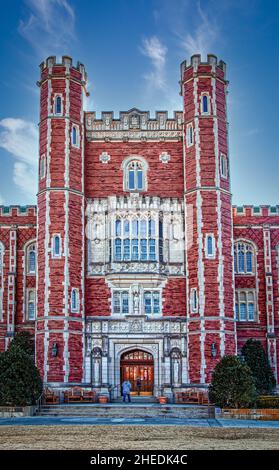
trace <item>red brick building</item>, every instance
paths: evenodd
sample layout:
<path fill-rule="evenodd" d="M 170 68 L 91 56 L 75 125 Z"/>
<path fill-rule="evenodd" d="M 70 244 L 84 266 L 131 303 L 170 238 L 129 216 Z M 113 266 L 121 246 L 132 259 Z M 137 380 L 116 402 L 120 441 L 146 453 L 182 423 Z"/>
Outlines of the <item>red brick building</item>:
<path fill-rule="evenodd" d="M 231 196 L 226 99 L 228 85 L 225 63 L 210 54 L 204 63 L 197 54 L 181 65 L 181 90 L 183 109 L 170 118 L 165 111 L 157 111 L 155 118 L 135 108 L 114 117 L 113 112 L 103 112 L 99 119 L 94 112 L 83 112 L 83 99 L 86 92 L 86 74 L 83 64 L 73 66 L 71 58 L 64 56 L 60 64 L 52 56 L 40 65 L 40 125 L 38 195 L 37 206 L 0 207 L 0 346 L 3 351 L 16 332 L 27 330 L 34 334 L 36 346 L 36 361 L 45 383 L 52 387 L 63 388 L 78 384 L 118 396 L 122 380 L 129 377 L 135 390 L 137 379 L 141 378 L 141 392 L 170 395 L 173 391 L 193 385 L 204 386 L 210 382 L 212 371 L 223 354 L 238 354 L 247 338 L 258 338 L 267 350 L 276 378 L 278 374 L 279 288 L 279 207 L 256 206 L 232 207 Z"/>

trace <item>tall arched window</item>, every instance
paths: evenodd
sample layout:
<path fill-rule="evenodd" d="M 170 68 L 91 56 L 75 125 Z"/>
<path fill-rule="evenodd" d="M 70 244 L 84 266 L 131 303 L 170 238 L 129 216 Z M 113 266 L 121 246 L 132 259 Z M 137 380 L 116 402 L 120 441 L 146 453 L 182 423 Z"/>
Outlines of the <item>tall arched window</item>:
<path fill-rule="evenodd" d="M 213 234 L 206 234 L 205 246 L 205 250 L 206 258 L 211 259 L 209 258 L 214 259 L 215 257 L 215 238 Z"/>
<path fill-rule="evenodd" d="M 234 244 L 234 266 L 236 274 L 253 274 L 255 271 L 255 251 L 253 246 L 250 242 L 239 241 Z"/>
<path fill-rule="evenodd" d="M 35 320 L 36 313 L 35 296 L 35 289 L 28 289 L 27 292 L 27 320 Z"/>
<path fill-rule="evenodd" d="M 79 129 L 77 125 L 73 125 L 72 128 L 72 146 L 79 148 Z"/>
<path fill-rule="evenodd" d="M 40 165 L 40 179 L 44 179 L 46 175 L 46 162 L 45 155 L 43 155 L 41 156 Z"/>
<path fill-rule="evenodd" d="M 27 274 L 35 274 L 36 272 L 36 245 L 33 243 L 27 247 Z"/>
<path fill-rule="evenodd" d="M 209 114 L 210 112 L 210 103 L 209 94 L 207 93 L 202 93 L 201 98 L 201 113 L 204 114 Z"/>
<path fill-rule="evenodd" d="M 55 234 L 57 235 L 53 235 L 52 242 L 52 254 L 55 259 L 56 256 L 56 258 L 61 256 L 61 239 L 59 234 Z"/>
<path fill-rule="evenodd" d="M 188 123 L 186 127 L 186 141 L 187 147 L 189 147 L 193 145 L 194 141 L 194 134 L 193 125 L 192 123 Z"/>
<path fill-rule="evenodd" d="M 143 188 L 143 171 L 141 162 L 136 161 L 134 162 L 130 162 L 129 166 L 128 167 L 128 186 L 129 190 L 142 190 Z"/>
<path fill-rule="evenodd" d="M 124 191 L 133 191 L 137 192 L 142 191 L 147 191 L 147 165 L 143 158 L 138 158 L 132 159 L 128 159 L 128 161 L 124 161 L 123 165 L 124 175 Z"/>
<path fill-rule="evenodd" d="M 75 288 L 73 288 L 71 294 L 71 311 L 73 312 L 77 312 L 79 308 L 79 290 Z"/>
<path fill-rule="evenodd" d="M 60 95 L 56 95 L 55 97 L 54 110 L 54 114 L 57 115 L 61 115 L 62 113 L 62 96 Z"/>

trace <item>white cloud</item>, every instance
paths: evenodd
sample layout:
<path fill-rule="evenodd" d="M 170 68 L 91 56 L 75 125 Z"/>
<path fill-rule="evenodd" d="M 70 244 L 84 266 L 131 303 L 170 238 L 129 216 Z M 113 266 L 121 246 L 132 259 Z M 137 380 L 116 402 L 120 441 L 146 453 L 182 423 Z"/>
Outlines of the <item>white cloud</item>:
<path fill-rule="evenodd" d="M 28 10 L 28 18 L 25 20 L 20 20 L 19 27 L 19 32 L 31 45 L 41 57 L 53 54 L 65 54 L 75 38 L 75 12 L 67 0 L 25 0 Z"/>
<path fill-rule="evenodd" d="M 140 48 L 141 53 L 149 58 L 151 62 L 153 69 L 150 73 L 144 75 L 144 77 L 150 84 L 156 88 L 163 89 L 166 87 L 165 70 L 167 50 L 167 47 L 162 44 L 158 37 L 154 36 L 148 39 L 144 39 Z"/>
<path fill-rule="evenodd" d="M 17 118 L 5 118 L 0 121 L 0 147 L 6 150 L 15 160 L 13 170 L 13 179 L 15 183 L 28 197 L 28 199 L 35 198 L 37 187 L 38 148 L 38 128 L 34 123 Z"/>
<path fill-rule="evenodd" d="M 219 37 L 219 29 L 216 21 L 213 17 L 209 18 L 208 14 L 201 7 L 200 2 L 197 2 L 197 6 L 198 18 L 197 26 L 193 28 L 193 32 L 184 34 L 178 34 L 180 38 L 182 47 L 186 52 L 188 56 L 195 54 L 201 54 L 202 59 L 206 59 L 206 56 L 216 44 Z"/>
<path fill-rule="evenodd" d="M 5 201 L 2 195 L 0 193 L 0 205 L 4 205 Z"/>

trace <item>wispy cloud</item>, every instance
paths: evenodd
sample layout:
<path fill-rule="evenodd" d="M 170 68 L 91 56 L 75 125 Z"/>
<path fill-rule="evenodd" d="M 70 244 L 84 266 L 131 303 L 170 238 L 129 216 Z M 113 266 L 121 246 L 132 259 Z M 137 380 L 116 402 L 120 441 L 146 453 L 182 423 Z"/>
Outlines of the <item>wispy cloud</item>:
<path fill-rule="evenodd" d="M 247 130 L 243 132 L 243 136 L 247 137 L 251 137 L 260 133 L 260 129 L 256 128 L 250 128 L 252 129 L 247 129 Z"/>
<path fill-rule="evenodd" d="M 29 199 L 34 201 L 37 188 L 38 145 L 38 129 L 34 123 L 17 118 L 5 118 L 0 121 L 0 147 L 6 150 L 15 160 L 13 170 L 13 179 L 18 188 L 20 188 Z"/>
<path fill-rule="evenodd" d="M 67 52 L 72 43 L 75 38 L 75 12 L 67 0 L 24 0 L 28 10 L 28 14 L 26 20 L 20 20 L 19 27 L 19 32 L 30 44 L 38 54 L 43 57 L 50 54 L 63 54 Z"/>
<path fill-rule="evenodd" d="M 177 34 L 180 38 L 182 48 L 183 48 L 188 56 L 190 56 L 193 54 L 201 54 L 202 58 L 206 58 L 206 54 L 210 52 L 215 45 L 219 37 L 219 29 L 216 21 L 212 15 L 209 19 L 209 14 L 202 8 L 199 0 L 196 5 L 197 8 L 198 18 L 193 26 L 193 30 L 191 33 L 181 34 Z"/>
<path fill-rule="evenodd" d="M 154 87 L 159 89 L 163 89 L 166 87 L 165 68 L 166 63 L 167 47 L 161 42 L 157 36 L 152 36 L 152 37 L 144 39 L 140 48 L 141 53 L 147 57 L 151 60 L 152 69 L 149 73 L 144 75 L 144 78 Z"/>

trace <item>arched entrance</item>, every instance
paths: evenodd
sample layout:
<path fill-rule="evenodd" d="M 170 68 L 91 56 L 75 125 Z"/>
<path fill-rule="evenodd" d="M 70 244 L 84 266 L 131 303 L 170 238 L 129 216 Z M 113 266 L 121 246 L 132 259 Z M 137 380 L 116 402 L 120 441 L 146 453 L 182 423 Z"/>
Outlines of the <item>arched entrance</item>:
<path fill-rule="evenodd" d="M 137 349 L 131 350 L 122 354 L 120 362 L 120 367 L 121 385 L 124 380 L 129 380 L 132 386 L 132 395 L 152 395 L 154 386 L 154 360 L 152 354 L 142 350 Z M 142 386 L 138 387 L 138 382 L 140 378 L 140 385 Z"/>

